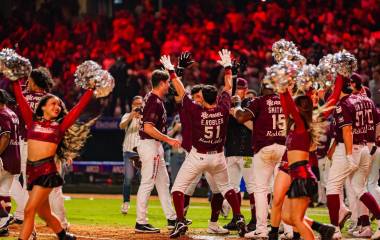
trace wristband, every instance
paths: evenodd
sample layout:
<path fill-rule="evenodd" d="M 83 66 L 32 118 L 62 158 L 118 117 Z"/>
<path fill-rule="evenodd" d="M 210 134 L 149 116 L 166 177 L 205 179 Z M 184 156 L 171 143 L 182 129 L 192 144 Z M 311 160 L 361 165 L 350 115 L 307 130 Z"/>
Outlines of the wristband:
<path fill-rule="evenodd" d="M 177 77 L 177 76 L 174 70 L 169 70 L 170 79 L 178 78 Z"/>

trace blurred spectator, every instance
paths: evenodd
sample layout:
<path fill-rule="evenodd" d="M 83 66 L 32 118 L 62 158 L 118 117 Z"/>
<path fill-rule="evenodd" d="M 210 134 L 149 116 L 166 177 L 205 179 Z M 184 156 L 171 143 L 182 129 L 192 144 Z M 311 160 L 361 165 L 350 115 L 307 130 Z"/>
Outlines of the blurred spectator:
<path fill-rule="evenodd" d="M 139 94 L 143 95 L 149 87 L 146 80 L 153 68 L 157 67 L 157 58 L 164 53 L 174 56 L 185 50 L 191 51 L 198 64 L 194 64 L 191 70 L 185 73 L 186 84 L 207 83 L 221 85 L 221 68 L 215 64 L 218 50 L 225 47 L 231 49 L 235 58 L 243 55 L 247 57 L 247 68 L 244 74 L 250 88 L 258 92 L 267 67 L 274 63 L 271 54 L 271 45 L 281 38 L 294 41 L 309 63 L 316 64 L 323 55 L 336 52 L 344 48 L 354 54 L 358 59 L 359 72 L 363 77 L 365 85 L 372 84 L 372 96 L 379 105 L 376 81 L 377 77 L 373 70 L 380 64 L 380 4 L 375 0 L 331 1 L 312 0 L 298 1 L 289 0 L 277 1 L 239 1 L 227 0 L 222 2 L 214 0 L 206 1 L 199 0 L 187 1 L 165 1 L 162 8 L 157 13 L 153 1 L 132 1 L 118 9 L 112 19 L 101 16 L 83 16 L 76 18 L 79 11 L 78 0 L 68 1 L 45 1 L 36 7 L 33 2 L 15 1 L 9 16 L 2 21 L 7 23 L 0 26 L 0 47 L 17 47 L 18 52 L 31 60 L 35 67 L 40 65 L 49 67 L 57 83 L 53 92 L 63 97 L 69 106 L 75 102 L 76 96 L 70 93 L 74 83 L 74 73 L 77 65 L 87 59 L 91 59 L 103 65 L 105 69 L 113 65 L 116 56 L 123 56 L 130 72 L 125 74 L 125 79 L 118 82 L 107 115 L 113 115 L 113 110 L 119 103 L 122 113 L 125 113 L 125 102 L 130 103 L 132 97 Z"/>

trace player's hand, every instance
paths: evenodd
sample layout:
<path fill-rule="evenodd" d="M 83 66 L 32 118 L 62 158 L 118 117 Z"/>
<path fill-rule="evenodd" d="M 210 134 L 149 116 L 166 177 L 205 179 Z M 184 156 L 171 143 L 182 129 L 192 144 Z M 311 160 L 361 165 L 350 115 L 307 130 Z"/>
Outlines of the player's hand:
<path fill-rule="evenodd" d="M 173 138 L 169 138 L 167 141 L 167 143 L 171 146 L 175 148 L 177 148 L 181 147 L 181 142 L 178 140 Z"/>
<path fill-rule="evenodd" d="M 225 68 L 230 67 L 232 67 L 231 57 L 231 53 L 230 51 L 226 49 L 222 49 L 222 50 L 218 52 L 220 57 L 220 60 L 216 61 Z"/>
<path fill-rule="evenodd" d="M 161 56 L 160 61 L 162 63 L 166 70 L 170 71 L 174 71 L 174 65 L 171 63 L 170 56 L 166 55 L 162 55 L 164 56 Z"/>
<path fill-rule="evenodd" d="M 178 59 L 178 67 L 182 68 L 186 68 L 193 64 L 194 63 L 194 59 L 193 61 L 192 56 L 190 52 L 182 52 L 179 58 Z"/>
<path fill-rule="evenodd" d="M 237 76 L 238 73 L 240 68 L 240 64 L 235 58 L 232 62 L 232 68 L 231 66 L 232 74 L 233 76 Z"/>
<path fill-rule="evenodd" d="M 190 52 L 182 52 L 179 58 L 178 59 L 178 66 L 177 66 L 175 71 L 176 71 L 177 76 L 182 77 L 184 72 L 184 69 L 188 67 L 194 63 L 194 60 L 193 60 Z"/>
<path fill-rule="evenodd" d="M 231 97 L 231 102 L 233 107 L 241 107 L 241 98 L 237 95 L 235 95 Z"/>

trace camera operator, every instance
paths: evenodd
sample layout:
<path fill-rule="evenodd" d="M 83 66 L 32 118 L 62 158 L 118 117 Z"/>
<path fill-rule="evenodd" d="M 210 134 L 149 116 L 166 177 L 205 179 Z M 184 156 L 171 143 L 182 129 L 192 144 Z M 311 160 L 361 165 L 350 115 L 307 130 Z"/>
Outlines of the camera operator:
<path fill-rule="evenodd" d="M 136 159 L 139 155 L 133 150 L 138 144 L 139 140 L 139 136 L 138 132 L 140 127 L 140 120 L 141 118 L 143 98 L 140 96 L 134 96 L 131 107 L 131 112 L 124 114 L 119 125 L 120 129 L 125 129 L 125 137 L 123 143 L 124 174 L 123 191 L 123 203 L 121 207 L 121 211 L 123 214 L 127 214 L 130 204 L 131 181 L 135 174 L 133 166 L 134 165 L 130 160 Z"/>

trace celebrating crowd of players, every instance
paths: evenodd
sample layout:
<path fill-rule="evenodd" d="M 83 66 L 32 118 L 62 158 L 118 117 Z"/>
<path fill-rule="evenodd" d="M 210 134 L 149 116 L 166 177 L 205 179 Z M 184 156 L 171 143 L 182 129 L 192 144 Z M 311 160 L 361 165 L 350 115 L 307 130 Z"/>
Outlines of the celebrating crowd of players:
<path fill-rule="evenodd" d="M 184 52 L 179 59 L 177 70 L 172 63 L 169 56 L 162 56 L 160 60 L 167 71 L 157 70 L 152 73 L 153 90 L 147 95 L 142 113 L 142 122 L 140 134 L 146 143 L 138 145 L 142 166 L 142 183 L 139 189 L 137 207 L 139 216 L 147 211 L 146 198 L 155 184 L 168 221 L 168 228 L 173 229 L 170 234 L 171 239 L 178 237 L 186 232 L 191 221 L 184 217 L 188 206 L 191 186 L 199 180 L 199 176 L 204 173 L 212 191 L 211 204 L 212 212 L 208 229 L 208 233 L 227 234 L 229 229 L 238 231 L 239 236 L 256 239 L 264 238 L 278 239 L 281 219 L 285 226 L 284 237 L 290 239 L 315 239 L 313 230 L 320 234 L 321 239 L 342 239 L 341 229 L 352 214 L 352 225 L 349 229 L 349 233 L 357 237 L 380 238 L 380 229 L 371 232 L 368 209 L 372 213 L 375 219 L 379 219 L 379 201 L 372 196 L 378 196 L 379 186 L 369 188 L 375 193 L 367 192 L 367 182 L 371 168 L 378 165 L 373 163 L 379 158 L 376 137 L 378 133 L 379 113 L 371 99 L 367 95 L 361 85 L 360 76 L 355 73 L 349 79 L 338 74 L 330 92 L 323 92 L 325 102 L 324 106 L 319 106 L 321 92 L 327 89 L 311 89 L 306 92 L 298 91 L 294 85 L 277 92 L 271 84 L 262 84 L 261 96 L 253 99 L 246 99 L 248 81 L 238 77 L 234 87 L 232 71 L 234 67 L 228 50 L 221 50 L 219 63 L 225 68 L 225 83 L 221 94 L 215 87 L 208 85 L 201 86 L 200 95 L 194 101 L 186 91 L 178 75 L 192 62 L 190 55 Z M 169 180 L 166 168 L 161 167 L 163 152 L 161 142 L 165 142 L 177 149 L 180 143 L 166 134 L 165 123 L 167 118 L 163 103 L 163 96 L 169 91 L 170 81 L 176 91 L 183 140 L 186 157 L 176 177 L 171 190 L 176 216 L 173 215 L 171 203 L 168 199 Z M 312 198 L 318 191 L 317 176 L 327 178 L 327 205 L 329 210 L 331 225 L 322 224 L 306 217 L 305 212 Z M 252 213 L 251 219 L 247 225 L 240 211 L 241 198 L 239 184 L 243 176 L 249 196 Z M 233 220 L 223 228 L 217 224 L 218 215 L 222 208 L 223 197 L 227 200 L 233 210 Z M 160 232 L 138 216 L 135 232 Z M 273 192 L 273 196 L 270 229 L 266 228 L 269 205 L 267 196 Z M 351 212 L 344 204 L 343 183 L 346 183 L 346 192 Z M 149 191 L 142 200 L 139 196 L 140 192 L 147 192 L 144 178 L 149 184 Z M 318 159 L 329 159 L 318 172 Z M 325 110 L 319 114 L 318 125 L 314 115 L 318 107 Z M 371 177 L 378 179 L 378 174 L 375 168 Z M 326 175 L 326 170 L 331 166 L 330 174 Z M 324 192 L 324 186 L 320 186 L 320 193 Z M 325 133 L 317 134 L 318 130 Z M 175 225 L 171 223 L 176 218 Z"/>
<path fill-rule="evenodd" d="M 186 216 L 191 196 L 203 173 L 211 189 L 211 215 L 207 232 L 214 234 L 228 234 L 230 230 L 237 230 L 239 236 L 254 239 L 278 239 L 280 222 L 285 226 L 284 237 L 290 239 L 316 239 L 313 230 L 320 234 L 321 239 L 342 239 L 341 229 L 350 216 L 354 224 L 348 230 L 353 236 L 380 239 L 380 189 L 377 184 L 380 153 L 377 149 L 380 117 L 378 110 L 362 88 L 359 75 L 355 73 L 349 78 L 337 75 L 332 91 L 324 93 L 325 103 L 320 121 L 331 123 L 323 125 L 325 134 L 317 135 L 314 113 L 318 106 L 321 89 L 311 89 L 306 92 L 299 91 L 293 86 L 279 90 L 270 84 L 262 83 L 261 96 L 247 99 L 248 83 L 243 77 L 235 79 L 236 63 L 231 60 L 230 52 L 224 49 L 218 53 L 221 59 L 217 62 L 224 67 L 224 87 L 220 94 L 215 86 L 197 84 L 189 94 L 181 81 L 182 72 L 193 63 L 190 53 L 182 53 L 175 68 L 168 56 L 162 56 L 160 60 L 166 70 L 155 70 L 151 75 L 152 90 L 145 97 L 142 104 L 140 97 L 134 98 L 136 112 L 122 119 L 120 127 L 126 128 L 132 125 L 134 134 L 139 130 L 139 141 L 135 142 L 141 163 L 141 181 L 137 195 L 137 215 L 135 231 L 139 233 L 155 233 L 161 231 L 147 222 L 148 199 L 155 186 L 171 232 L 169 238 L 176 238 L 186 233 L 191 222 Z M 0 201 L 0 228 L 3 233 L 7 233 L 10 222 L 10 190 L 14 178 L 29 191 L 29 196 L 24 211 L 19 220 L 24 222 L 19 239 L 28 239 L 33 232 L 35 213 L 39 214 L 48 224 L 60 239 L 76 239 L 66 231 L 64 214 L 58 218 L 52 211 L 49 201 L 49 194 L 63 182 L 53 158 L 65 131 L 73 124 L 90 100 L 94 90 L 88 89 L 76 107 L 67 114 L 61 99 L 47 93 L 48 80 L 47 73 L 40 69 L 30 76 L 28 84 L 31 99 L 24 98 L 19 81 L 12 81 L 12 88 L 18 105 L 15 109 L 23 121 L 7 106 L 10 98 L 4 90 L 0 90 L 0 158 Z M 306 217 L 305 212 L 312 198 L 318 191 L 317 175 L 323 175 L 326 180 L 327 203 L 331 225 L 322 224 Z M 181 128 L 182 141 L 167 132 L 167 115 L 163 101 L 172 85 L 175 90 Z M 164 158 L 163 142 L 185 152 L 186 158 L 179 170 L 171 189 L 172 200 L 169 193 L 170 182 Z M 241 199 L 239 184 L 242 176 L 246 183 L 251 209 L 251 218 L 248 225 L 240 211 Z M 233 211 L 233 220 L 222 229 L 217 222 L 225 198 Z M 373 233 L 370 226 L 369 211 L 378 222 L 378 229 Z M 135 158 L 133 146 L 125 146 L 125 159 Z M 268 195 L 273 193 L 273 199 L 269 230 L 267 224 L 269 206 Z M 318 166 L 318 159 L 329 159 L 318 172 L 311 170 Z M 27 153 L 20 154 L 20 139 L 26 140 Z M 344 203 L 344 185 L 349 204 L 349 210 Z M 20 129 L 25 127 L 26 135 L 19 137 Z M 129 201 L 128 186 L 123 200 Z M 20 169 L 24 158 L 26 170 Z M 21 186 L 17 193 L 24 194 Z M 323 171 L 330 167 L 328 175 Z"/>

